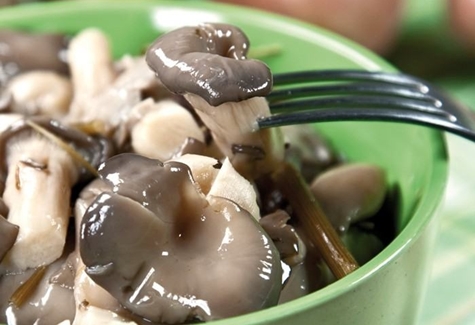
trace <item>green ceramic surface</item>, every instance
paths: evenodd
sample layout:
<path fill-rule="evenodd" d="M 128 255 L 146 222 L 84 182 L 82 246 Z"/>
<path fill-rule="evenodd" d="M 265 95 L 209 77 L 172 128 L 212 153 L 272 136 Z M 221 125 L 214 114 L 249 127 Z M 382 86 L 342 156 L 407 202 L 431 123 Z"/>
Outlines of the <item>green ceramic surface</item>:
<path fill-rule="evenodd" d="M 440 132 L 421 127 L 390 123 L 362 122 L 346 123 L 323 123 L 316 126 L 349 160 L 372 162 L 380 165 L 387 171 L 390 182 L 401 189 L 401 202 L 396 209 L 398 213 L 397 226 L 400 234 L 383 252 L 349 276 L 315 293 L 283 305 L 251 314 L 216 322 L 215 324 L 322 324 L 330 325 L 343 324 L 379 324 L 406 325 L 415 324 L 427 280 L 427 272 L 436 226 L 434 215 L 443 194 L 447 171 L 447 160 L 445 142 Z M 274 72 L 305 69 L 352 68 L 394 70 L 390 65 L 370 52 L 348 41 L 320 29 L 282 17 L 261 12 L 207 2 L 155 1 L 144 2 L 140 1 L 81 1 L 21 6 L 0 10 L 0 26 L 36 31 L 60 31 L 73 34 L 82 28 L 93 26 L 103 29 L 112 41 L 114 53 L 117 57 L 125 53 L 139 54 L 148 43 L 161 33 L 180 26 L 206 21 L 229 22 L 242 28 L 250 38 L 252 46 L 256 48 L 277 45 L 282 49 L 279 54 L 264 59 Z"/>

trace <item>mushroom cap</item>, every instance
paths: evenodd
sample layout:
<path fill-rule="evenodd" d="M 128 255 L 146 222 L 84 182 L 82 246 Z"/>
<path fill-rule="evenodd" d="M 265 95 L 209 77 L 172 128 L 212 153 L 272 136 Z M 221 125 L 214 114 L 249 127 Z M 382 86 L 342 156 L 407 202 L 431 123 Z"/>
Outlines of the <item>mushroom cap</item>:
<path fill-rule="evenodd" d="M 2 47 L 2 51 L 0 51 L 0 62 L 10 65 L 10 76 L 25 71 L 36 70 L 40 69 L 45 70 L 52 70 L 64 74 L 68 74 L 68 65 L 63 57 L 63 53 L 67 47 L 67 39 L 64 35 L 52 33 L 34 33 L 14 30 L 0 29 L 0 47 Z M 17 69 L 11 69 L 12 65 Z"/>
<path fill-rule="evenodd" d="M 204 24 L 193 27 L 183 27 L 165 34 L 152 43 L 146 54 L 147 63 L 164 85 L 171 91 L 179 94 L 192 93 L 204 98 L 212 107 L 227 102 L 241 101 L 256 96 L 265 96 L 270 92 L 272 85 L 272 76 L 269 68 L 261 61 L 245 59 L 249 46 L 249 41 L 246 35 L 238 28 L 227 24 L 214 24 Z"/>
<path fill-rule="evenodd" d="M 213 197 L 207 200 L 194 184 L 189 168 L 184 164 L 177 162 L 162 162 L 132 154 L 121 154 L 110 159 L 100 168 L 99 174 L 111 187 L 111 191 L 100 194 L 85 213 L 81 226 L 80 250 L 88 275 L 98 284 L 107 290 L 120 302 L 131 311 L 151 321 L 169 323 L 176 323 L 194 319 L 209 320 L 233 316 L 263 308 L 277 303 L 281 285 L 281 268 L 278 253 L 272 241 L 248 212 L 228 199 Z"/>

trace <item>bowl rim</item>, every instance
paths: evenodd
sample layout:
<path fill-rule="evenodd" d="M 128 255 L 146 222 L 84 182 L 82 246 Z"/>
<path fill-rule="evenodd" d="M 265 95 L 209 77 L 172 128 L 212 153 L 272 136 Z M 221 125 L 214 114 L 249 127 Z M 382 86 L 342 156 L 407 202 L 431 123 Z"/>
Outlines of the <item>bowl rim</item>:
<path fill-rule="evenodd" d="M 432 220 L 435 213 L 440 206 L 446 187 L 448 172 L 448 158 L 446 138 L 442 131 L 428 129 L 431 145 L 434 145 L 434 164 L 429 177 L 428 192 L 426 196 L 426 200 L 422 200 L 414 211 L 411 219 L 398 236 L 375 257 L 347 276 L 315 292 L 295 300 L 252 313 L 211 322 L 216 325 L 249 324 L 255 324 L 263 319 L 269 322 L 284 318 L 297 310 L 302 311 L 328 302 L 344 293 L 354 289 L 366 281 L 375 273 L 385 268 L 411 246 Z M 272 21 L 278 19 L 279 23 L 302 29 L 328 39 L 329 44 L 336 43 L 347 50 L 349 54 L 355 53 L 367 61 L 361 61 L 362 67 L 368 69 L 383 69 L 389 71 L 397 70 L 382 58 L 366 48 L 332 32 L 311 24 L 287 17 L 257 9 L 204 0 L 198 1 L 176 0 L 125 0 L 121 1 L 107 0 L 88 1 L 84 0 L 65 1 L 41 3 L 28 3 L 13 7 L 0 9 L 0 29 L 6 23 L 34 16 L 47 16 L 53 14 L 60 14 L 65 11 L 76 11 L 78 6 L 83 10 L 105 9 L 114 3 L 114 10 L 148 9 L 160 6 L 200 9 L 215 11 L 230 10 L 239 10 L 249 14 L 249 19 L 258 16 Z"/>

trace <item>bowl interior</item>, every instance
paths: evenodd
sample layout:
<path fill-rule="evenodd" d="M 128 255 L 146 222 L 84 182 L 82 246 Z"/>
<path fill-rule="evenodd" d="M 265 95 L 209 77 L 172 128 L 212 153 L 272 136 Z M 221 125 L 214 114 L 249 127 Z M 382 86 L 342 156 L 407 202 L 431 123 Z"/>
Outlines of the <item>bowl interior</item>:
<path fill-rule="evenodd" d="M 59 31 L 73 34 L 83 28 L 93 26 L 101 28 L 110 38 L 116 58 L 125 53 L 137 54 L 142 52 L 150 42 L 161 33 L 180 26 L 204 22 L 228 22 L 241 27 L 249 36 L 252 48 L 264 48 L 268 46 L 277 46 L 281 49 L 276 55 L 262 58 L 274 72 L 308 69 L 357 68 L 372 70 L 395 70 L 390 65 L 372 53 L 348 41 L 323 30 L 293 20 L 262 12 L 201 1 L 158 1 L 110 2 L 106 1 L 76 2 L 72 1 L 37 5 L 35 4 L 0 10 L 0 28 L 5 27 L 39 31 Z M 397 228 L 399 232 L 398 238 L 376 257 L 351 275 L 311 295 L 281 306 L 278 313 L 267 310 L 222 322 L 228 324 L 256 323 L 264 319 L 269 323 L 287 313 L 325 301 L 343 293 L 354 283 L 366 279 L 368 274 L 381 267 L 400 252 L 403 247 L 418 235 L 431 218 L 442 196 L 447 172 L 447 160 L 445 142 L 440 132 L 420 127 L 390 123 L 362 122 L 320 123 L 314 127 L 328 137 L 331 141 L 349 160 L 370 162 L 380 165 L 387 171 L 390 182 L 398 185 L 401 192 L 401 199 L 397 208 Z"/>

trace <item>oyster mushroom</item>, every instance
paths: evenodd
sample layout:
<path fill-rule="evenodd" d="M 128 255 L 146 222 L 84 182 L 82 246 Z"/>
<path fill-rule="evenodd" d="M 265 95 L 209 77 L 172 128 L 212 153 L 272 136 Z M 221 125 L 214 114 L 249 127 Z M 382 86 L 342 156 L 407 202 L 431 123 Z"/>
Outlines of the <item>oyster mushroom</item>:
<path fill-rule="evenodd" d="M 44 115 L 52 117 L 58 117 L 67 113 L 73 96 L 71 83 L 69 79 L 55 72 L 38 70 L 20 74 L 10 80 L 6 87 L 6 92 L 10 94 L 12 98 L 11 111 L 27 115 Z"/>
<path fill-rule="evenodd" d="M 132 154 L 123 154 L 111 158 L 99 169 L 99 176 L 110 186 L 110 191 L 101 193 L 87 210 L 81 226 L 80 251 L 88 274 L 94 281 L 107 290 L 122 304 L 134 313 L 151 321 L 172 324 L 196 319 L 205 321 L 238 315 L 276 304 L 279 296 L 281 272 L 278 252 L 270 239 L 250 214 L 231 201 L 220 197 L 205 197 L 196 187 L 187 166 L 178 162 L 165 163 Z"/>
<path fill-rule="evenodd" d="M 11 248 L 15 242 L 19 231 L 19 227 L 9 222 L 0 214 L 0 263 L 6 254 Z"/>
<path fill-rule="evenodd" d="M 341 234 L 347 232 L 351 224 L 373 216 L 381 207 L 387 192 L 387 184 L 384 170 L 375 165 L 360 163 L 349 163 L 332 168 L 316 177 L 311 185 L 311 189 L 335 229 Z"/>
<path fill-rule="evenodd" d="M 149 65 L 161 81 L 170 91 L 183 95 L 195 109 L 204 124 L 210 129 L 215 141 L 223 152 L 230 160 L 237 171 L 250 180 L 254 180 L 261 177 L 272 177 L 276 186 L 281 187 L 299 218 L 306 226 L 309 233 L 332 270 L 339 278 L 355 270 L 358 265 L 329 223 L 310 192 L 300 174 L 289 165 L 284 163 L 284 140 L 280 128 L 258 130 L 256 119 L 271 114 L 264 96 L 270 92 L 272 85 L 272 76 L 267 66 L 259 61 L 246 59 L 249 43 L 245 34 L 239 28 L 225 24 L 203 24 L 195 27 L 182 27 L 159 37 L 147 50 L 146 59 Z"/>
<path fill-rule="evenodd" d="M 73 105 L 78 105 L 78 102 L 86 101 L 90 98 L 100 93 L 109 87 L 113 81 L 117 76 L 117 72 L 114 68 L 110 48 L 109 42 L 105 34 L 99 30 L 94 28 L 90 28 L 82 31 L 75 36 L 70 42 L 68 52 L 68 59 L 75 96 Z"/>
<path fill-rule="evenodd" d="M 117 76 L 118 72 L 114 67 L 109 41 L 104 33 L 98 29 L 94 28 L 89 28 L 80 32 L 71 40 L 68 52 L 68 60 L 70 68 L 74 95 L 68 116 L 65 119 L 68 124 L 80 124 L 101 123 L 106 130 L 101 133 L 107 133 L 111 131 L 108 129 L 110 114 L 110 108 L 116 106 L 117 102 L 122 103 L 122 99 L 116 97 L 102 101 L 99 106 L 96 103 L 92 109 L 92 102 L 109 89 Z M 110 101 L 114 99 L 114 104 Z M 117 110 L 116 114 L 119 115 Z"/>
<path fill-rule="evenodd" d="M 283 287 L 279 299 L 279 304 L 287 302 L 306 295 L 319 289 L 330 282 L 322 271 L 324 266 L 320 255 L 315 247 L 307 238 L 304 231 L 289 224 L 290 217 L 284 210 L 278 210 L 273 213 L 263 216 L 259 221 L 261 225 L 273 240 L 279 251 L 282 261 L 285 265 L 282 268 L 288 272 L 284 272 L 283 283 Z"/>
<path fill-rule="evenodd" d="M 238 173 L 233 167 L 229 160 L 230 159 L 225 159 L 207 195 L 211 197 L 216 196 L 222 197 L 230 200 L 236 203 L 249 212 L 256 220 L 260 220 L 260 213 L 257 201 L 257 196 L 252 184 Z"/>
<path fill-rule="evenodd" d="M 132 127 L 131 134 L 131 144 L 135 153 L 163 161 L 171 159 L 180 150 L 190 137 L 202 143 L 205 141 L 205 135 L 190 112 L 185 108 L 174 101 L 170 100 L 163 100 L 154 104 L 150 110 Z"/>
<path fill-rule="evenodd" d="M 261 219 L 260 210 L 257 201 L 257 194 L 252 184 L 238 173 L 233 167 L 228 158 L 222 163 L 213 158 L 205 156 L 193 154 L 187 154 L 173 159 L 173 161 L 181 162 L 187 165 L 190 169 L 194 180 L 198 184 L 201 191 L 206 195 L 211 197 L 216 196 L 222 197 L 230 200 L 236 203 L 246 210 L 257 220 Z"/>
<path fill-rule="evenodd" d="M 245 34 L 236 27 L 224 24 L 205 24 L 195 27 L 183 27 L 159 37 L 148 49 L 146 55 L 147 62 L 166 88 L 175 93 L 184 95 L 210 130 L 216 142 L 225 155 L 229 158 L 237 170 L 248 178 L 253 179 L 259 175 L 271 172 L 277 163 L 283 161 L 284 145 L 282 135 L 278 129 L 257 130 L 256 118 L 270 115 L 270 111 L 264 96 L 270 92 L 272 85 L 272 78 L 269 68 L 261 61 L 245 59 L 250 44 Z"/>
<path fill-rule="evenodd" d="M 220 172 L 221 164 L 217 159 L 210 157 L 201 155 L 191 154 L 185 154 L 172 160 L 183 163 L 187 165 L 190 169 L 192 173 L 194 181 L 198 184 L 202 192 L 206 195 L 208 194 L 216 178 L 218 173 Z"/>
<path fill-rule="evenodd" d="M 67 40 L 65 36 L 60 34 L 44 33 L 34 33 L 4 29 L 0 29 L 0 62 L 3 63 L 6 74 L 10 77 L 22 72 L 34 70 L 49 70 L 64 74 L 68 74 L 68 67 L 65 61 L 65 52 L 67 45 Z"/>
<path fill-rule="evenodd" d="M 87 179 L 108 152 L 103 149 L 103 143 L 76 130 L 64 126 L 53 120 L 39 118 L 35 120 L 19 120 L 0 135 L 0 170 L 1 184 L 5 186 L 3 193 L 3 200 L 9 209 L 8 221 L 19 226 L 20 230 L 14 245 L 2 261 L 1 268 L 8 270 L 23 270 L 49 264 L 61 256 L 65 243 L 70 212 L 70 204 L 69 200 L 72 188 L 78 181 Z M 43 135 L 55 134 L 65 142 L 55 142 Z M 38 133 L 39 124 L 42 132 Z"/>
<path fill-rule="evenodd" d="M 379 166 L 363 163 L 349 163 L 332 168 L 315 178 L 311 186 L 311 190 L 321 205 L 333 226 L 338 232 L 344 242 L 349 248 L 356 260 L 361 264 L 365 263 L 382 250 L 384 246 L 381 240 L 373 231 L 369 231 L 365 228 L 374 228 L 374 224 L 368 220 L 380 210 L 385 200 L 388 189 L 385 172 Z"/>
<path fill-rule="evenodd" d="M 89 28 L 76 35 L 71 41 L 68 53 L 68 59 L 71 70 L 71 74 L 74 93 L 74 97 L 68 114 L 64 120 L 67 124 L 77 125 L 84 129 L 91 129 L 93 133 L 98 133 L 111 138 L 120 149 L 130 136 L 129 119 L 134 119 L 133 112 L 134 107 L 141 104 L 143 99 L 151 94 L 158 97 L 164 95 L 163 88 L 153 74 L 147 67 L 143 59 L 126 57 L 115 65 L 107 36 L 100 29 Z"/>
<path fill-rule="evenodd" d="M 75 268 L 74 289 L 74 295 L 76 306 L 76 312 L 72 325 L 105 324 L 136 324 L 129 320 L 130 316 L 130 312 L 125 310 L 113 296 L 103 288 L 94 282 L 86 272 L 86 268 L 80 256 L 79 251 L 80 226 L 84 215 L 90 204 L 104 191 L 108 190 L 109 188 L 102 179 L 96 178 L 85 187 L 80 193 L 78 198 L 75 203 L 74 211 L 76 235 L 76 250 L 77 260 Z"/>

